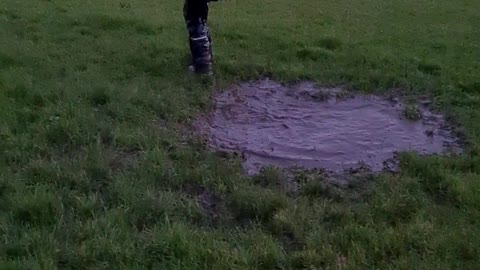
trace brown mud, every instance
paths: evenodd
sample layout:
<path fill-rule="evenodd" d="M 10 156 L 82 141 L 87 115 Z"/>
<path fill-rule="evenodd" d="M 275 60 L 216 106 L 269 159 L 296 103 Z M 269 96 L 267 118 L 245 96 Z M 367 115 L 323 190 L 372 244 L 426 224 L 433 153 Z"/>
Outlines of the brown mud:
<path fill-rule="evenodd" d="M 434 113 L 428 109 L 428 102 L 421 102 L 414 107 L 419 120 L 410 119 L 404 112 L 411 110 L 411 104 L 405 105 L 397 98 L 389 98 L 371 95 L 353 94 L 338 88 L 317 88 L 311 83 L 303 83 L 288 87 L 269 80 L 264 80 L 251 83 L 240 84 L 220 93 L 214 97 L 214 110 L 196 122 L 195 127 L 206 139 L 210 148 L 215 151 L 240 153 L 243 158 L 243 165 L 247 174 L 256 174 L 265 167 L 319 169 L 323 169 L 334 172 L 341 172 L 358 168 L 367 168 L 373 172 L 392 170 L 392 162 L 398 152 L 413 151 L 421 155 L 461 153 L 462 149 L 460 140 L 441 114 Z"/>
<path fill-rule="evenodd" d="M 218 222 L 220 209 L 223 205 L 223 202 L 220 197 L 215 194 L 207 189 L 203 187 L 192 185 L 187 184 L 183 187 L 183 191 L 191 197 L 195 199 L 196 202 L 207 216 L 210 223 L 210 225 L 216 225 Z"/>

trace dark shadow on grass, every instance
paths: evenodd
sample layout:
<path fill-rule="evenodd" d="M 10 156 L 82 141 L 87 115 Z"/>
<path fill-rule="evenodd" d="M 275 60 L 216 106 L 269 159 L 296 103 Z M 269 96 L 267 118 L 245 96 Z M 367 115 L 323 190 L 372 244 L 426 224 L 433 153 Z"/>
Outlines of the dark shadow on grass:
<path fill-rule="evenodd" d="M 440 75 L 441 70 L 441 66 L 437 64 L 427 63 L 422 63 L 418 65 L 418 70 L 425 74 L 437 76 Z"/>
<path fill-rule="evenodd" d="M 6 69 L 13 66 L 19 65 L 20 63 L 12 57 L 1 52 L 0 53 L 0 70 L 2 69 Z"/>
<path fill-rule="evenodd" d="M 478 94 L 480 94 L 480 81 L 473 81 L 475 82 L 467 83 L 463 83 L 459 84 L 459 86 L 462 90 L 463 91 L 467 93 Z"/>
<path fill-rule="evenodd" d="M 336 38 L 332 37 L 324 37 L 326 38 L 322 38 L 315 42 L 316 45 L 324 48 L 328 50 L 333 50 L 331 51 L 338 49 L 342 46 L 342 41 Z"/>
<path fill-rule="evenodd" d="M 297 52 L 296 56 L 301 60 L 311 60 L 316 61 L 318 60 L 332 58 L 334 55 L 331 51 L 323 48 L 319 48 L 312 47 L 308 48 L 303 48 L 297 51 Z"/>

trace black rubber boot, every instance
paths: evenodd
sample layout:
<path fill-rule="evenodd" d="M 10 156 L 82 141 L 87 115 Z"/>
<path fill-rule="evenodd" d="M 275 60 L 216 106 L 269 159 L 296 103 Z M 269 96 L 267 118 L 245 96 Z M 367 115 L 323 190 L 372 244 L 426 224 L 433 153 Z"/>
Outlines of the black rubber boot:
<path fill-rule="evenodd" d="M 192 24 L 188 26 L 189 36 L 189 42 L 190 50 L 192 58 L 190 69 L 196 73 L 203 74 L 208 74 L 212 73 L 213 64 L 212 41 L 208 26 L 205 21 L 200 20 L 196 22 L 189 22 Z"/>
<path fill-rule="evenodd" d="M 208 13 L 208 0 L 185 0 L 184 9 L 184 16 L 189 35 L 189 45 L 192 59 L 189 69 L 197 73 L 204 74 L 208 74 L 212 73 L 213 64 L 212 39 L 207 25 Z"/>

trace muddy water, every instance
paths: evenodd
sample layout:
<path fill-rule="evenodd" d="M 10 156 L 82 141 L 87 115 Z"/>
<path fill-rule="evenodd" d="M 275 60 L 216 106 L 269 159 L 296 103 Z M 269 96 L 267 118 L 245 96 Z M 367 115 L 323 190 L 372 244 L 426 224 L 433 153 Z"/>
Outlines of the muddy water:
<path fill-rule="evenodd" d="M 247 173 L 252 174 L 267 166 L 286 168 L 290 167 L 319 168 L 337 172 L 365 165 L 373 171 L 383 171 L 385 161 L 393 158 L 396 152 L 415 151 L 421 154 L 437 154 L 451 151 L 459 152 L 458 140 L 446 126 L 442 116 L 431 113 L 425 108 L 420 110 L 422 120 L 412 121 L 402 117 L 404 109 L 400 102 L 370 95 L 347 95 L 339 89 L 316 89 L 312 84 L 304 83 L 291 87 L 286 87 L 268 80 L 239 85 L 219 94 L 215 97 L 215 110 L 204 119 L 197 122 L 196 126 L 208 139 L 209 146 L 215 151 L 240 152 L 244 158 L 244 166 Z"/>

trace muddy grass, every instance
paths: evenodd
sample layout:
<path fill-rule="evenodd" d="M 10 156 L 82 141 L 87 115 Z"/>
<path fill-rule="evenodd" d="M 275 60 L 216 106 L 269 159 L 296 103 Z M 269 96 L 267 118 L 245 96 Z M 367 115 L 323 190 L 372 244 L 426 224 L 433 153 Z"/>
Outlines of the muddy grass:
<path fill-rule="evenodd" d="M 270 80 L 263 80 L 234 86 L 214 96 L 214 109 L 195 123 L 195 127 L 207 139 L 208 145 L 213 151 L 238 154 L 242 156 L 244 169 L 247 174 L 256 174 L 266 167 L 289 168 L 320 169 L 335 173 L 361 169 L 375 172 L 395 170 L 396 158 L 397 154 L 403 152 L 415 152 L 421 155 L 450 154 L 458 154 L 462 152 L 461 141 L 442 115 L 432 112 L 428 107 L 429 102 L 405 103 L 399 98 L 352 93 L 339 88 L 317 88 L 311 83 L 306 82 L 290 86 L 285 86 Z"/>

